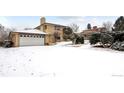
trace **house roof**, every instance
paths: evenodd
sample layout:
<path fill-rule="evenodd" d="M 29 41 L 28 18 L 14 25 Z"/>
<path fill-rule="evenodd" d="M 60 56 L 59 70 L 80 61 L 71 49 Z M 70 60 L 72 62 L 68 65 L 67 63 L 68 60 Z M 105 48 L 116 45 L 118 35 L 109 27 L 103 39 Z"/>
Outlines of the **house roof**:
<path fill-rule="evenodd" d="M 51 23 L 45 23 L 40 25 L 34 28 L 36 29 L 40 29 L 40 26 L 46 24 L 59 26 L 64 27 L 68 27 L 63 25 Z"/>
<path fill-rule="evenodd" d="M 26 33 L 39 34 L 48 34 L 44 32 L 39 30 L 33 29 L 31 30 L 25 30 L 13 31 L 11 32 L 17 32 L 22 33 Z"/>

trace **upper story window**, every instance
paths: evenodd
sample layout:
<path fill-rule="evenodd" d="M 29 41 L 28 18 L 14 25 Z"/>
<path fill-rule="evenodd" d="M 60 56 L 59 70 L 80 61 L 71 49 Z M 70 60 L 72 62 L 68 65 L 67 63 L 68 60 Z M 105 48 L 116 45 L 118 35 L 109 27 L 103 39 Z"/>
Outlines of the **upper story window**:
<path fill-rule="evenodd" d="M 55 26 L 55 30 L 60 30 L 60 26 Z"/>
<path fill-rule="evenodd" d="M 44 25 L 44 29 L 46 30 L 47 29 L 47 25 Z"/>

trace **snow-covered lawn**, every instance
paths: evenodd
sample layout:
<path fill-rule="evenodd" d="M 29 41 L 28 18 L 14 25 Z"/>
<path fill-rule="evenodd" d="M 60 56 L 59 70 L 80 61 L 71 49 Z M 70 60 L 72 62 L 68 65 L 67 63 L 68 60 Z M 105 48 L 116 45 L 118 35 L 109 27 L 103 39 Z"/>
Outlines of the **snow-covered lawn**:
<path fill-rule="evenodd" d="M 99 48 L 95 48 L 86 43 L 83 45 L 79 45 L 75 46 L 71 45 L 71 42 L 61 42 L 56 45 L 52 46 L 35 46 L 29 47 L 9 48 L 0 48 L 0 76 L 3 77 L 11 77 L 15 76 L 28 77 L 37 77 L 48 78 L 52 78 L 56 80 L 55 84 L 57 85 L 62 84 L 60 90 L 63 86 L 63 88 L 69 90 L 67 91 L 62 90 L 60 91 L 55 92 L 58 93 L 65 93 L 63 92 L 72 93 L 83 93 L 86 91 L 85 93 L 89 93 L 88 91 L 94 91 L 91 93 L 106 93 L 106 89 L 105 91 L 103 87 L 108 88 L 110 89 L 107 93 L 114 93 L 112 92 L 113 90 L 116 92 L 121 93 L 115 88 L 121 88 L 123 87 L 118 87 L 118 84 L 124 84 L 123 82 L 118 79 L 120 79 L 124 78 L 124 52 L 116 51 L 109 49 Z M 100 85 L 103 84 L 102 88 Z M 114 87 L 110 87 L 108 86 L 113 86 Z M 109 91 L 112 89 L 114 89 L 111 91 Z M 67 87 L 70 86 L 71 84 L 71 87 Z"/>
<path fill-rule="evenodd" d="M 124 75 L 124 52 L 115 51 L 107 48 L 106 49 L 102 48 L 95 48 L 86 43 L 83 45 L 71 45 L 71 42 L 61 42 L 56 45 L 52 46 L 35 46 L 29 47 L 9 48 L 0 48 L 0 76 L 36 76 L 40 77 L 47 76 L 53 77 L 58 76 L 77 76 L 83 76 L 83 77 L 88 75 L 89 76 L 105 76 L 120 75 Z"/>

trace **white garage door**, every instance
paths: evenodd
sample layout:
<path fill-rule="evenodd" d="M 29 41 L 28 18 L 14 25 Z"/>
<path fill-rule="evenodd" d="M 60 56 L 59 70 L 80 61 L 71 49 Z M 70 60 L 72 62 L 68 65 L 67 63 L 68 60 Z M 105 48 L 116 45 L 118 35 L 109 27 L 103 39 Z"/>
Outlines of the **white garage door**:
<path fill-rule="evenodd" d="M 25 36 L 20 36 L 19 39 L 20 40 L 19 43 L 20 46 L 39 46 L 44 45 L 44 37 L 40 36 L 34 36 L 26 37 L 28 36 L 23 37 Z"/>

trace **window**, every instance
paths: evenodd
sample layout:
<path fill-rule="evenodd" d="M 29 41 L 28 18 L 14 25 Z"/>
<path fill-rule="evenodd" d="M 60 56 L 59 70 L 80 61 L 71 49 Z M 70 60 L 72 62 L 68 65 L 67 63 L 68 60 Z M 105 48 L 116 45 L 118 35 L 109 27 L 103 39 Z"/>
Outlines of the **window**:
<path fill-rule="evenodd" d="M 60 30 L 60 26 L 55 26 L 55 30 Z"/>
<path fill-rule="evenodd" d="M 47 25 L 45 25 L 44 27 L 45 31 L 47 29 Z"/>
<path fill-rule="evenodd" d="M 55 25 L 55 29 L 56 31 L 56 27 Z"/>
<path fill-rule="evenodd" d="M 23 37 L 22 33 L 21 35 L 20 33 L 20 37 Z"/>
<path fill-rule="evenodd" d="M 42 38 L 42 35 L 40 35 L 40 38 Z"/>

